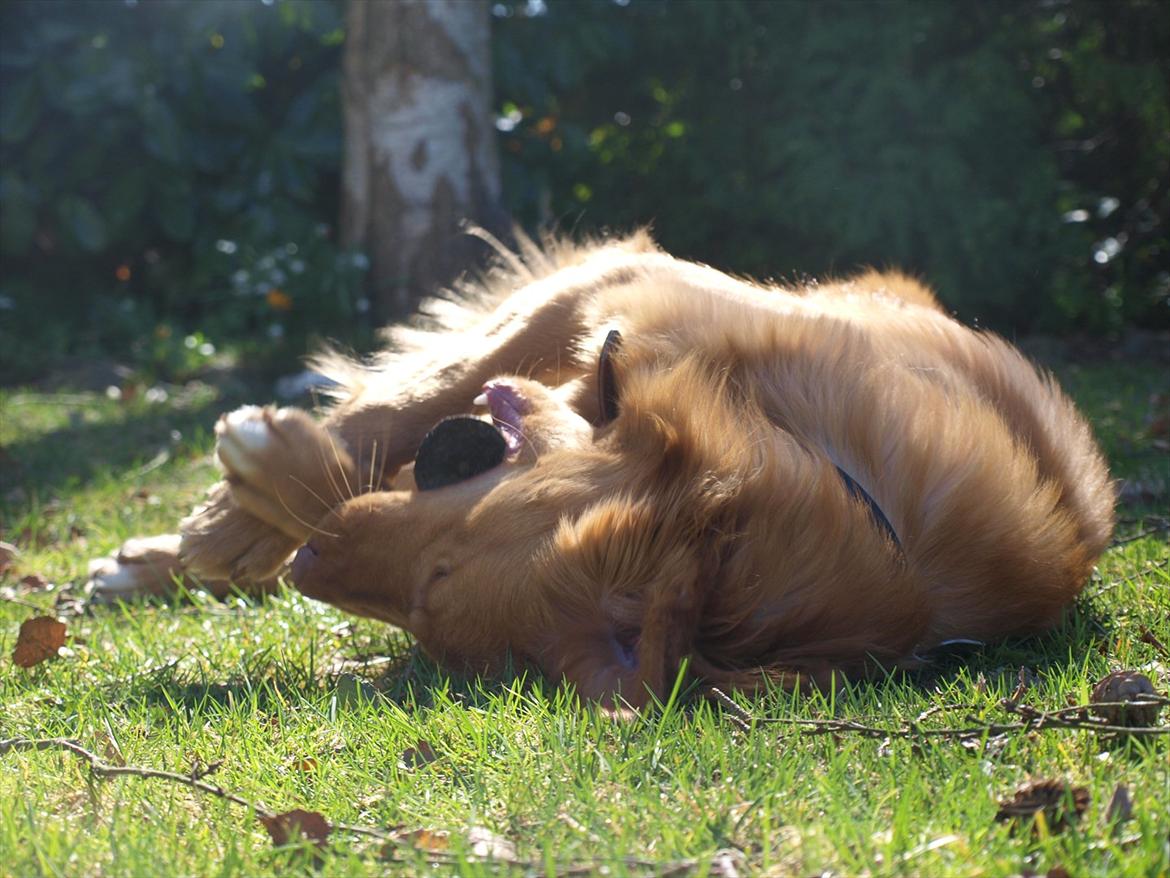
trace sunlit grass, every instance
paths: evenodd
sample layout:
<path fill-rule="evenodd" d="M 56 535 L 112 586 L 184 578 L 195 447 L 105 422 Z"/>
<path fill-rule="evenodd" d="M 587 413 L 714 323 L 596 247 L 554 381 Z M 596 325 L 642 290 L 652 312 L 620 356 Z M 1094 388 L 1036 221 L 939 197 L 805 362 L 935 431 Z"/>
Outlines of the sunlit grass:
<path fill-rule="evenodd" d="M 1153 641 L 1170 644 L 1170 573 L 1165 532 L 1110 549 L 1067 623 L 1052 633 L 938 661 L 920 673 L 811 693 L 772 692 L 739 701 L 753 718 L 745 725 L 691 692 L 629 723 L 609 720 L 551 682 L 524 673 L 485 682 L 453 678 L 417 655 L 401 632 L 342 614 L 288 591 L 262 601 L 206 598 L 100 609 L 66 618 L 73 638 L 63 656 L 26 671 L 8 660 L 20 622 L 52 607 L 61 591 L 84 580 L 86 563 L 132 535 L 168 531 L 212 479 L 210 426 L 226 400 L 208 388 L 159 404 L 114 402 L 96 394 L 10 394 L 0 397 L 3 537 L 23 550 L 17 569 L 0 583 L 0 737 L 71 737 L 107 761 L 183 772 L 223 760 L 209 780 L 266 808 L 318 810 L 330 820 L 379 828 L 446 830 L 457 874 L 609 867 L 612 874 L 665 872 L 672 863 L 695 859 L 701 872 L 722 851 L 734 851 L 741 874 L 1009 875 L 1062 865 L 1075 875 L 1163 875 L 1170 860 L 1170 739 L 1112 743 L 1086 731 L 1041 731 L 963 746 L 956 740 L 800 734 L 786 718 L 837 718 L 895 730 L 940 705 L 966 705 L 958 714 L 1010 722 L 997 703 L 1015 690 L 1020 666 L 1032 670 L 1027 702 L 1045 709 L 1086 702 L 1094 680 L 1115 667 L 1142 668 L 1164 692 L 1170 687 L 1170 659 Z M 392 870 L 378 844 L 338 834 L 317 863 L 300 853 L 278 850 L 244 808 L 157 779 L 90 780 L 83 764 L 65 753 L 9 753 L 0 757 L 0 875 L 373 875 Z M 1067 382 L 1098 424 L 1118 476 L 1164 475 L 1165 460 L 1146 442 L 1144 406 L 1161 379 L 1155 368 L 1083 366 Z M 1028 779 L 1053 776 L 1089 788 L 1093 801 L 1077 828 L 1055 835 L 1016 831 L 994 820 L 998 801 Z M 525 866 L 487 866 L 470 858 L 466 834 L 474 826 L 511 841 Z M 1106 806 L 1119 783 L 1130 789 L 1134 818 L 1114 834 L 1103 820 Z M 1122 537 L 1142 531 L 1166 508 L 1123 509 Z M 403 754 L 424 740 L 438 758 L 420 766 Z M 45 592 L 18 584 L 26 573 L 41 573 L 56 586 Z M 419 853 L 410 873 L 429 869 Z"/>

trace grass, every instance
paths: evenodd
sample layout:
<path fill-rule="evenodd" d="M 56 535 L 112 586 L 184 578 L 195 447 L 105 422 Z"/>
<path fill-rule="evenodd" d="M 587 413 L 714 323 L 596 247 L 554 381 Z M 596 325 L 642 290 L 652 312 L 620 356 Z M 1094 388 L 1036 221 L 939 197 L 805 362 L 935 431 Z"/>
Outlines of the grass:
<path fill-rule="evenodd" d="M 223 761 L 208 781 L 272 810 L 307 808 L 338 822 L 419 833 L 389 861 L 383 844 L 338 832 L 318 855 L 302 843 L 277 848 L 248 809 L 159 779 L 93 779 L 81 761 L 60 751 L 0 754 L 0 875 L 359 875 L 430 872 L 443 850 L 444 874 L 559 871 L 658 874 L 740 874 L 1007 875 L 1064 867 L 1077 876 L 1151 876 L 1170 870 L 1170 738 L 1112 741 L 1094 732 L 1054 729 L 968 739 L 799 734 L 788 718 L 834 718 L 895 729 L 934 707 L 969 704 L 970 710 L 923 719 L 923 727 L 961 724 L 966 713 L 1001 722 L 1013 719 L 997 705 L 1016 688 L 1018 668 L 1031 669 L 1027 703 L 1046 710 L 1087 701 L 1093 682 L 1112 668 L 1142 668 L 1164 693 L 1170 686 L 1170 656 L 1151 639 L 1170 644 L 1170 572 L 1164 531 L 1111 548 L 1064 627 L 1047 635 L 939 659 L 923 673 L 806 694 L 774 692 L 741 701 L 753 718 L 744 728 L 719 706 L 687 692 L 632 722 L 613 723 L 550 682 L 523 675 L 488 681 L 454 679 L 416 655 L 405 634 L 354 618 L 286 591 L 263 601 L 204 598 L 80 611 L 68 598 L 84 580 L 87 560 L 112 550 L 128 536 L 170 530 L 212 479 L 210 427 L 217 412 L 239 401 L 212 388 L 191 384 L 163 403 L 110 401 L 104 395 L 9 392 L 0 395 L 0 522 L 23 553 L 0 587 L 0 737 L 69 737 L 107 761 L 180 772 Z M 1161 376 L 1152 365 L 1082 365 L 1061 375 L 1094 421 L 1117 475 L 1161 487 L 1160 507 L 1122 508 L 1121 537 L 1137 535 L 1166 515 L 1167 458 L 1144 433 Z M 1089 788 L 1092 803 L 1077 826 L 1061 834 L 996 823 L 997 803 L 1028 779 L 1051 777 Z M 58 602 L 72 639 L 59 657 L 25 671 L 9 661 L 19 624 Z M 472 854 L 477 826 L 512 844 L 522 865 L 479 861 Z M 1105 822 L 1106 805 L 1119 784 L 1131 793 L 1133 817 L 1115 832 Z M 44 590 L 19 583 L 30 572 L 57 584 Z"/>

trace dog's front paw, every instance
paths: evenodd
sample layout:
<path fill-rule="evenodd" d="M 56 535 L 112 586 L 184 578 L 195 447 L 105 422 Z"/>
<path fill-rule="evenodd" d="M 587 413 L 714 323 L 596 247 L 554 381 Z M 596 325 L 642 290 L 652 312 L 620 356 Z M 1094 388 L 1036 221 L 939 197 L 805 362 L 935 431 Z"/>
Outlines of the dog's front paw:
<path fill-rule="evenodd" d="M 258 583 L 277 574 L 288 558 L 304 539 L 288 535 L 237 505 L 238 494 L 237 487 L 221 481 L 209 491 L 207 500 L 180 523 L 181 540 L 177 554 L 183 567 L 203 577 L 247 584 Z"/>
<path fill-rule="evenodd" d="M 314 523 L 337 504 L 352 497 L 358 490 L 355 467 L 349 453 L 340 441 L 303 411 L 291 408 L 276 409 L 247 406 L 222 417 L 216 425 L 217 441 L 216 453 L 238 505 L 247 512 L 299 541 L 306 539 Z"/>
<path fill-rule="evenodd" d="M 176 533 L 158 536 L 127 540 L 113 555 L 91 561 L 89 565 L 87 586 L 92 601 L 104 603 L 146 596 L 171 594 L 176 590 L 176 578 L 183 572 L 178 558 L 180 538 Z"/>

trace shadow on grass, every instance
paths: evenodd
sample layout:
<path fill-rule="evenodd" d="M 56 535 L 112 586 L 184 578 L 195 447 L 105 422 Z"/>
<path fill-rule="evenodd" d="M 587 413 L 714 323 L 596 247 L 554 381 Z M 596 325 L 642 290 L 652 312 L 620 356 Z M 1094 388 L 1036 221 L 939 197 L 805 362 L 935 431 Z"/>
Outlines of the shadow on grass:
<path fill-rule="evenodd" d="M 1061 623 L 1051 630 L 1041 634 L 1009 638 L 998 642 L 944 647 L 929 653 L 923 666 L 907 674 L 907 678 L 918 688 L 931 689 L 948 684 L 964 674 L 974 677 L 981 674 L 990 681 L 1005 675 L 1015 676 L 1022 667 L 1032 671 L 1049 671 L 1063 667 L 1079 666 L 1090 652 L 1103 650 L 1109 645 L 1113 619 L 1100 610 L 1089 597 L 1081 597 L 1066 613 Z"/>
<path fill-rule="evenodd" d="M 121 477 L 129 477 L 150 463 L 207 451 L 214 423 L 220 414 L 243 403 L 244 393 L 223 394 L 212 387 L 198 397 L 172 405 L 137 403 L 113 417 L 94 421 L 80 417 L 87 407 L 80 405 L 70 410 L 79 413 L 67 425 L 12 442 L 3 448 L 3 464 L 0 468 L 0 499 L 19 487 L 25 496 L 14 502 L 22 502 L 29 497 L 49 498 L 66 488 L 82 487 L 100 473 L 112 472 Z M 20 418 L 20 406 L 10 405 L 6 416 Z"/>
<path fill-rule="evenodd" d="M 321 668 L 311 657 L 298 664 L 285 655 L 275 659 L 272 645 L 250 655 L 243 664 L 216 680 L 177 666 L 164 668 L 110 694 L 113 699 L 139 698 L 165 709 L 198 714 L 209 708 L 232 709 L 244 706 L 275 715 L 288 708 L 290 695 L 328 710 L 360 700 L 393 704 L 409 712 L 433 710 L 453 703 L 471 709 L 490 710 L 503 694 L 545 705 L 546 709 L 576 700 L 567 686 L 544 676 L 535 666 L 509 660 L 497 675 L 483 676 L 463 674 L 440 665 L 395 631 L 393 637 L 354 645 L 348 656 L 342 651 L 344 667 Z M 856 695 L 881 697 L 888 687 L 908 687 L 919 692 L 937 692 L 982 676 L 991 684 L 1013 688 L 1020 668 L 1048 677 L 1076 677 L 1089 654 L 1107 649 L 1115 623 L 1091 597 L 1081 597 L 1067 613 L 1061 624 L 1047 633 L 986 644 L 958 645 L 933 651 L 918 669 L 881 674 L 844 683 Z M 704 701 L 703 681 L 693 681 L 683 689 L 684 710 Z M 767 695 L 740 694 L 736 699 L 751 712 L 756 704 L 767 710 Z M 186 605 L 181 598 L 151 601 L 166 606 Z M 246 598 L 262 607 L 267 597 Z M 378 655 L 372 663 L 366 659 L 372 646 Z"/>

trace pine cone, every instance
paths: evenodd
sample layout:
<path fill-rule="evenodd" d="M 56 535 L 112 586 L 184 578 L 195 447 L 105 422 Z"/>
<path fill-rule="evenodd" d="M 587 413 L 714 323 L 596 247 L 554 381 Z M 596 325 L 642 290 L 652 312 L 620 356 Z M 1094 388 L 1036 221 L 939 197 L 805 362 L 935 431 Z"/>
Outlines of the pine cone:
<path fill-rule="evenodd" d="M 1093 712 L 1111 725 L 1135 727 L 1147 727 L 1155 724 L 1162 705 L 1149 698 L 1158 694 L 1149 678 L 1135 671 L 1121 670 L 1107 674 L 1095 686 L 1090 697 L 1090 702 L 1095 705 Z M 1143 702 L 1148 703 L 1126 704 L 1121 702 Z"/>

